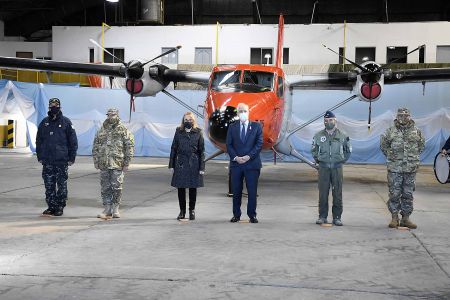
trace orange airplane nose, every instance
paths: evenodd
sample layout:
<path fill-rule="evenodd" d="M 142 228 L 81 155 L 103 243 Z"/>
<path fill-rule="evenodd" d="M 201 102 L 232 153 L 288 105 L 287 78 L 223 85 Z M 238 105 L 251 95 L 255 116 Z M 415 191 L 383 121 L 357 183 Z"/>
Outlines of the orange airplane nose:
<path fill-rule="evenodd" d="M 238 119 L 237 114 L 236 108 L 232 106 L 227 106 L 215 110 L 210 116 L 208 121 L 209 129 L 209 135 L 212 140 L 217 144 L 225 144 L 226 140 L 227 132 L 230 124 L 234 122 Z"/>

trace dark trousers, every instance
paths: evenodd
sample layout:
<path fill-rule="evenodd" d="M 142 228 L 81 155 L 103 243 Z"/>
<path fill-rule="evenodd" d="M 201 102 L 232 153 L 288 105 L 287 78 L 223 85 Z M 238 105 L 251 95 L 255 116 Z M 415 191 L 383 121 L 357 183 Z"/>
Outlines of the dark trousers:
<path fill-rule="evenodd" d="M 42 177 L 44 181 L 46 200 L 48 207 L 53 210 L 62 209 L 66 206 L 66 202 L 68 193 L 67 187 L 68 173 L 68 164 L 58 165 L 44 164 L 42 172 Z"/>
<path fill-rule="evenodd" d="M 239 219 L 241 215 L 241 208 L 243 184 L 243 180 L 245 179 L 248 195 L 247 214 L 250 218 L 256 217 L 257 197 L 257 189 L 258 181 L 260 173 L 260 169 L 247 169 L 237 166 L 239 167 L 231 167 L 231 178 L 233 194 L 233 215 Z"/>
<path fill-rule="evenodd" d="M 318 182 L 319 194 L 319 217 L 323 218 L 327 218 L 328 214 L 329 207 L 328 200 L 329 193 L 330 187 L 332 191 L 333 203 L 332 210 L 333 218 L 336 218 L 340 219 L 343 211 L 342 196 L 343 169 L 342 167 L 334 168 L 329 168 L 319 167 L 319 178 Z"/>
<path fill-rule="evenodd" d="M 178 197 L 180 209 L 180 211 L 186 212 L 186 188 L 178 188 Z M 195 188 L 189 188 L 189 210 L 195 210 L 196 199 L 197 193 L 197 189 Z"/>

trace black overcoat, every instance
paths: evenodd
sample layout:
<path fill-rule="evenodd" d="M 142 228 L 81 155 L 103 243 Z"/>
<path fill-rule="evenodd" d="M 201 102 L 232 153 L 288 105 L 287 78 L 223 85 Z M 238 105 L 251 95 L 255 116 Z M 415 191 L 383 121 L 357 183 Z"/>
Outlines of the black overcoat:
<path fill-rule="evenodd" d="M 190 132 L 187 131 L 178 127 L 176 130 L 171 148 L 169 167 L 174 169 L 171 185 L 178 188 L 195 188 L 203 186 L 203 175 L 199 175 L 199 171 L 204 171 L 205 167 L 204 162 L 204 140 L 202 130 L 199 128 L 192 128 Z"/>

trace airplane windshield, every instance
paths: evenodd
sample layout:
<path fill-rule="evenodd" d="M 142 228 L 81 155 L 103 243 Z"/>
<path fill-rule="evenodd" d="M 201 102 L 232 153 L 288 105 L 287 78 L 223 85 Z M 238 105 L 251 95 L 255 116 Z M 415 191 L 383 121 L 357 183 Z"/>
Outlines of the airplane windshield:
<path fill-rule="evenodd" d="M 241 71 L 235 70 L 233 71 L 225 71 L 215 72 L 213 76 L 212 82 L 212 86 L 210 86 L 214 89 L 218 88 L 220 86 L 224 86 L 235 83 L 239 83 L 241 74 Z"/>
<path fill-rule="evenodd" d="M 252 71 L 246 70 L 245 72 L 244 70 L 243 83 L 245 83 L 254 84 L 260 87 L 265 88 L 271 90 L 273 89 L 274 75 L 273 73 L 256 71 Z"/>
<path fill-rule="evenodd" d="M 242 83 L 240 82 L 240 78 L 242 71 L 238 70 L 234 70 L 232 71 L 223 71 L 215 72 L 213 76 L 211 88 L 214 90 L 224 92 L 246 92 L 250 93 L 267 92 L 273 90 L 274 78 L 274 74 L 267 72 L 253 71 L 245 70 Z"/>

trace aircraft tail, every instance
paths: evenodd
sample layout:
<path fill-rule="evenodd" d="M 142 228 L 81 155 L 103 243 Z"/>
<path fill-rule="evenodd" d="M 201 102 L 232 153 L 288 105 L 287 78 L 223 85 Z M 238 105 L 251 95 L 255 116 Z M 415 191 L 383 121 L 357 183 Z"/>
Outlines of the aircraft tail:
<path fill-rule="evenodd" d="M 279 19 L 278 36 L 277 53 L 276 57 L 276 61 L 275 66 L 279 68 L 281 68 L 283 61 L 283 46 L 284 26 L 284 18 L 282 14 L 281 13 Z"/>

